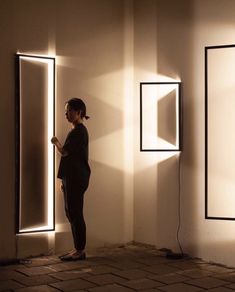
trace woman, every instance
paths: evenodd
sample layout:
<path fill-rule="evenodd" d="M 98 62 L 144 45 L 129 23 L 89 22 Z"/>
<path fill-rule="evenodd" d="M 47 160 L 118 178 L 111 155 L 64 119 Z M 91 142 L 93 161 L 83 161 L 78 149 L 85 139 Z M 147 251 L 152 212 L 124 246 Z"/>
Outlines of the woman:
<path fill-rule="evenodd" d="M 62 183 L 61 187 L 64 194 L 64 202 L 66 215 L 70 223 L 74 242 L 74 249 L 60 257 L 61 260 L 82 260 L 86 258 L 85 250 L 86 240 L 86 225 L 84 220 L 83 211 L 84 194 L 88 187 L 90 175 L 90 168 L 88 162 L 88 132 L 83 123 L 83 118 L 88 119 L 89 118 L 86 114 L 86 107 L 84 102 L 78 98 L 73 98 L 68 100 L 65 106 L 65 115 L 68 121 L 72 125 L 72 129 L 68 134 L 63 147 L 58 140 L 57 137 L 53 137 L 50 141 L 54 144 L 61 155 L 61 159 L 57 177 L 61 179 Z"/>

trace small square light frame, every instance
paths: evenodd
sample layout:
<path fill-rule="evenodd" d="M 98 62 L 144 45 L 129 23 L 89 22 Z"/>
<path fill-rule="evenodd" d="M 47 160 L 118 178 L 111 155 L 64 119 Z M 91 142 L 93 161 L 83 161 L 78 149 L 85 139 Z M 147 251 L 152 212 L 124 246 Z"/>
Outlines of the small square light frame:
<path fill-rule="evenodd" d="M 178 152 L 182 151 L 182 109 L 181 111 L 182 105 L 182 100 L 181 93 L 182 83 L 177 81 L 175 82 L 140 82 L 140 151 L 143 152 L 165 151 L 174 152 L 174 151 Z M 144 142 L 143 123 L 143 108 L 144 100 L 143 91 L 145 86 L 153 86 L 166 87 L 173 86 L 171 85 L 176 86 L 176 93 L 177 97 L 176 106 L 176 136 L 177 144 L 176 146 L 172 145 L 172 147 L 160 147 L 160 146 L 156 144 L 155 147 L 149 146 L 144 146 Z"/>

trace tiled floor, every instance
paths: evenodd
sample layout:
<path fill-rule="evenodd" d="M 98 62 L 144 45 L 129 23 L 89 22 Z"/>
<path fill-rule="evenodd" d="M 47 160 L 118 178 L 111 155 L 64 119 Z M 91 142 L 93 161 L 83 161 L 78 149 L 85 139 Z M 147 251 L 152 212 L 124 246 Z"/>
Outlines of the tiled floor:
<path fill-rule="evenodd" d="M 175 260 L 167 259 L 164 254 L 151 247 L 139 245 L 129 245 L 124 247 L 114 248 L 104 248 L 93 251 L 88 251 L 87 260 L 83 261 L 66 262 L 62 262 L 55 256 L 40 257 L 31 259 L 31 262 L 25 262 L 21 264 L 4 266 L 0 266 L 0 291 L 32 292 L 31 291 L 39 292 L 78 291 L 82 292 L 86 291 L 93 292 L 117 292 L 140 291 L 150 292 L 155 291 L 182 292 L 201 291 L 224 292 L 235 291 L 235 269 L 232 269 L 210 264 L 196 259 L 187 259 Z"/>

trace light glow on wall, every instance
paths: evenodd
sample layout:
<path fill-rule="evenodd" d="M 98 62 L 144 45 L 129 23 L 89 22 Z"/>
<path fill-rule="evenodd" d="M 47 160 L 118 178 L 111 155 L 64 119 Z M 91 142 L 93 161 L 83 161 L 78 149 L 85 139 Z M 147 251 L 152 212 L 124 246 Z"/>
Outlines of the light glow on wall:
<path fill-rule="evenodd" d="M 45 209 L 46 217 L 46 222 L 43 224 L 37 224 L 37 226 L 31 226 L 28 228 L 22 228 L 22 216 L 21 183 L 21 178 L 19 178 L 19 220 L 18 233 L 28 233 L 43 232 L 52 231 L 55 229 L 54 208 L 54 148 L 51 142 L 51 137 L 54 136 L 54 109 L 55 87 L 55 58 L 46 56 L 42 56 L 28 55 L 17 54 L 19 67 L 19 100 L 20 100 L 19 104 L 20 110 L 19 108 L 20 123 L 19 127 L 21 127 L 21 123 L 22 119 L 21 114 L 21 82 L 26 82 L 21 80 L 21 61 L 26 61 L 44 64 L 47 66 L 47 76 L 45 81 L 47 85 L 46 97 L 45 98 L 47 102 L 46 107 L 47 107 L 46 124 L 47 131 L 46 136 L 46 143 L 47 147 L 46 152 L 46 160 L 47 165 L 46 174 L 47 178 L 46 195 L 46 211 Z M 20 155 L 19 160 L 20 165 L 19 172 L 22 176 L 22 172 L 21 159 L 22 153 L 21 146 L 23 142 L 21 135 L 19 138 Z M 38 113 L 35 113 L 36 118 Z"/>

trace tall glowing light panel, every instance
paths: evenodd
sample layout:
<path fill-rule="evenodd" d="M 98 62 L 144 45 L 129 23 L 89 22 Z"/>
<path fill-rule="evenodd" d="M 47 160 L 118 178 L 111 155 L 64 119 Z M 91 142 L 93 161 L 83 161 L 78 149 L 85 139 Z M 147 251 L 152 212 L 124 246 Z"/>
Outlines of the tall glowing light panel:
<path fill-rule="evenodd" d="M 40 56 L 17 54 L 16 59 L 16 133 L 16 234 L 26 233 L 45 232 L 55 230 L 55 216 L 54 207 L 55 203 L 54 184 L 54 158 L 55 154 L 51 139 L 54 135 L 55 121 L 55 58 L 46 56 Z"/>
<path fill-rule="evenodd" d="M 235 220 L 235 133 L 235 116 L 234 112 L 235 106 L 235 44 L 223 45 L 209 46 L 205 47 L 205 219 L 214 220 Z"/>
<path fill-rule="evenodd" d="M 181 82 L 141 82 L 140 85 L 140 151 L 181 151 L 181 86 Z"/>

